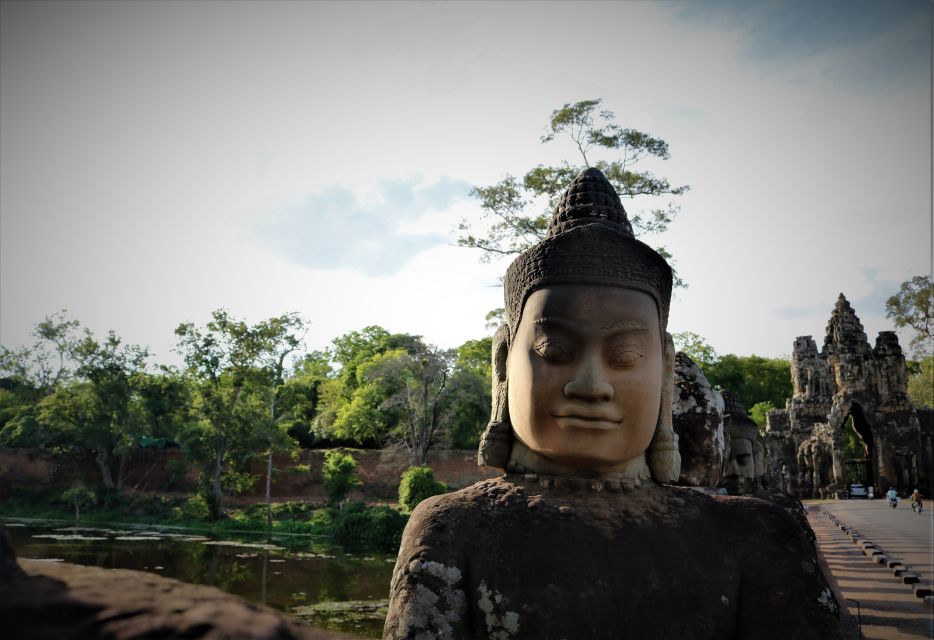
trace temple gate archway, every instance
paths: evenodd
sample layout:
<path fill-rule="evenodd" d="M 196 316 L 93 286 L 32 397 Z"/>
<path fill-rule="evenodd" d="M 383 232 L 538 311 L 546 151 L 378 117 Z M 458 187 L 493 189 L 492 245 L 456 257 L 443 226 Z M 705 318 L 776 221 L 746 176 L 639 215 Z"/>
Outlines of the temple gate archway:
<path fill-rule="evenodd" d="M 811 336 L 801 336 L 794 341 L 791 364 L 793 396 L 786 401 L 785 410 L 775 409 L 768 413 L 765 441 L 771 468 L 786 466 L 798 480 L 795 490 L 799 496 L 824 495 L 844 496 L 847 486 L 858 477 L 863 484 L 875 486 L 877 496 L 894 486 L 901 492 L 909 492 L 913 486 L 926 484 L 933 474 L 922 453 L 920 422 L 907 394 L 908 373 L 904 356 L 894 331 L 879 332 L 874 348 L 870 346 L 860 320 L 841 292 L 828 323 L 823 346 L 819 351 Z M 826 474 L 816 466 L 816 452 L 833 451 L 833 474 Z M 860 444 L 863 452 L 857 455 Z"/>
<path fill-rule="evenodd" d="M 853 402 L 842 424 L 845 474 L 847 485 L 856 482 L 868 486 L 876 486 L 876 476 L 874 472 L 873 459 L 874 448 L 872 428 L 866 418 L 860 404 Z"/>

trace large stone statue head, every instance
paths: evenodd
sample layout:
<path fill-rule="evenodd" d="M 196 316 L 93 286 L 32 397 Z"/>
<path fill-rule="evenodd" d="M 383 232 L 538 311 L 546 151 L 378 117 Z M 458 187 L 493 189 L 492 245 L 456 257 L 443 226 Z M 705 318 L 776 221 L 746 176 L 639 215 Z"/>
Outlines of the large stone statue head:
<path fill-rule="evenodd" d="M 720 480 L 727 448 L 723 422 L 724 402 L 719 392 L 714 389 L 696 363 L 684 352 L 676 352 L 675 357 L 673 402 L 672 406 L 673 428 L 678 437 L 681 460 L 681 469 L 678 484 L 699 487 L 715 487 Z"/>
<path fill-rule="evenodd" d="M 744 495 L 752 493 L 759 488 L 758 480 L 764 471 L 764 450 L 758 442 L 757 424 L 748 417 L 740 399 L 728 390 L 721 390 L 724 403 L 724 426 L 729 439 L 729 451 L 722 477 L 718 486 L 725 489 L 731 495 Z"/>
<path fill-rule="evenodd" d="M 537 462 L 532 470 L 541 471 L 543 466 L 600 474 L 624 467 L 647 466 L 656 481 L 676 481 L 680 464 L 676 437 L 671 426 L 671 402 L 674 349 L 666 328 L 672 281 L 671 269 L 658 253 L 634 238 L 630 223 L 615 191 L 600 171 L 590 168 L 579 173 L 558 203 L 546 238 L 519 256 L 508 268 L 505 280 L 506 324 L 496 333 L 493 343 L 493 406 L 491 422 L 481 441 L 479 463 L 504 469 L 517 460 L 516 451 L 531 453 Z"/>

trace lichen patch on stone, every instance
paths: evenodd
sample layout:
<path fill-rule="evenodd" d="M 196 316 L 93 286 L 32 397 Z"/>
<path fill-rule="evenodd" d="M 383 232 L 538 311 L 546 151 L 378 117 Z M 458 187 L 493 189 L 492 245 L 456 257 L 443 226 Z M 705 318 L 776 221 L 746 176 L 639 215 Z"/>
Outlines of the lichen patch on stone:
<path fill-rule="evenodd" d="M 819 604 L 825 607 L 833 613 L 837 613 L 837 604 L 829 588 L 825 588 L 817 599 Z"/>
<path fill-rule="evenodd" d="M 498 612 L 504 602 L 503 595 L 488 588 L 485 582 L 481 582 L 478 588 L 479 595 L 478 608 L 483 613 L 488 635 L 491 640 L 507 640 L 517 634 L 519 629 L 519 614 L 514 611 L 508 611 Z"/>
<path fill-rule="evenodd" d="M 460 582 L 462 575 L 459 568 L 452 566 L 447 566 L 439 562 L 420 560 L 416 559 L 411 562 L 409 566 L 410 572 L 414 575 L 425 573 L 440 579 L 450 587 Z"/>
<path fill-rule="evenodd" d="M 407 566 L 409 578 L 415 582 L 407 602 L 408 612 L 404 637 L 454 639 L 454 625 L 462 620 L 466 607 L 466 593 L 454 586 L 461 581 L 462 575 L 459 569 L 439 562 L 414 559 Z"/>

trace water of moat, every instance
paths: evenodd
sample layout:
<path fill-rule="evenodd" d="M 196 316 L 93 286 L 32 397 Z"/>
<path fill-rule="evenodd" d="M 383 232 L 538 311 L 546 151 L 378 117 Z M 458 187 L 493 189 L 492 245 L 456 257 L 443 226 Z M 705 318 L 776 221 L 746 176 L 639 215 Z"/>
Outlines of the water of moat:
<path fill-rule="evenodd" d="M 83 565 L 148 571 L 187 582 L 214 586 L 228 592 L 291 614 L 316 626 L 367 637 L 380 637 L 386 609 L 394 556 L 371 553 L 346 553 L 338 547 L 306 536 L 227 535 L 222 539 L 179 531 L 168 531 L 150 528 L 106 528 L 60 523 L 0 519 L 9 531 L 19 557 L 68 562 Z"/>

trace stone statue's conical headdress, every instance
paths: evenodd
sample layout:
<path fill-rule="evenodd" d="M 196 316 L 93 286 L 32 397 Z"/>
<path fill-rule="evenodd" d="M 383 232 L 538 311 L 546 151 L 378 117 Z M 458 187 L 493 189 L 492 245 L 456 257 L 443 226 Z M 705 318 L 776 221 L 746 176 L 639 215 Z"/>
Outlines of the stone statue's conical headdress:
<path fill-rule="evenodd" d="M 562 196 L 553 215 L 546 238 L 523 253 L 508 268 L 505 279 L 506 318 L 510 328 L 510 334 L 514 336 L 525 300 L 531 292 L 546 285 L 564 283 L 583 283 L 616 286 L 644 291 L 654 298 L 658 307 L 662 332 L 666 328 L 672 285 L 672 272 L 666 261 L 653 249 L 634 238 L 632 228 L 618 196 L 610 183 L 598 169 L 588 168 L 580 172 Z"/>
<path fill-rule="evenodd" d="M 731 436 L 744 438 L 755 440 L 758 432 L 756 423 L 749 417 L 741 400 L 736 394 L 727 389 L 722 389 L 720 392 L 724 402 L 724 417 L 725 425 Z"/>
<path fill-rule="evenodd" d="M 513 436 L 508 417 L 506 390 L 506 355 L 517 330 L 525 301 L 534 290 L 556 284 L 588 284 L 612 286 L 643 291 L 654 299 L 658 308 L 661 333 L 669 342 L 666 331 L 672 284 L 672 270 L 662 256 L 635 238 L 629 220 L 617 194 L 608 180 L 597 168 L 587 168 L 577 175 L 558 202 L 545 239 L 522 253 L 507 269 L 504 284 L 506 323 L 493 338 L 493 406 L 491 422 L 481 441 L 479 463 L 505 469 Z M 677 449 L 677 438 L 671 426 L 670 399 L 673 362 L 666 362 L 667 379 L 660 418 L 649 454 L 649 463 L 656 478 L 662 481 L 677 480 L 680 461 Z M 670 477 L 673 464 L 674 476 Z"/>

